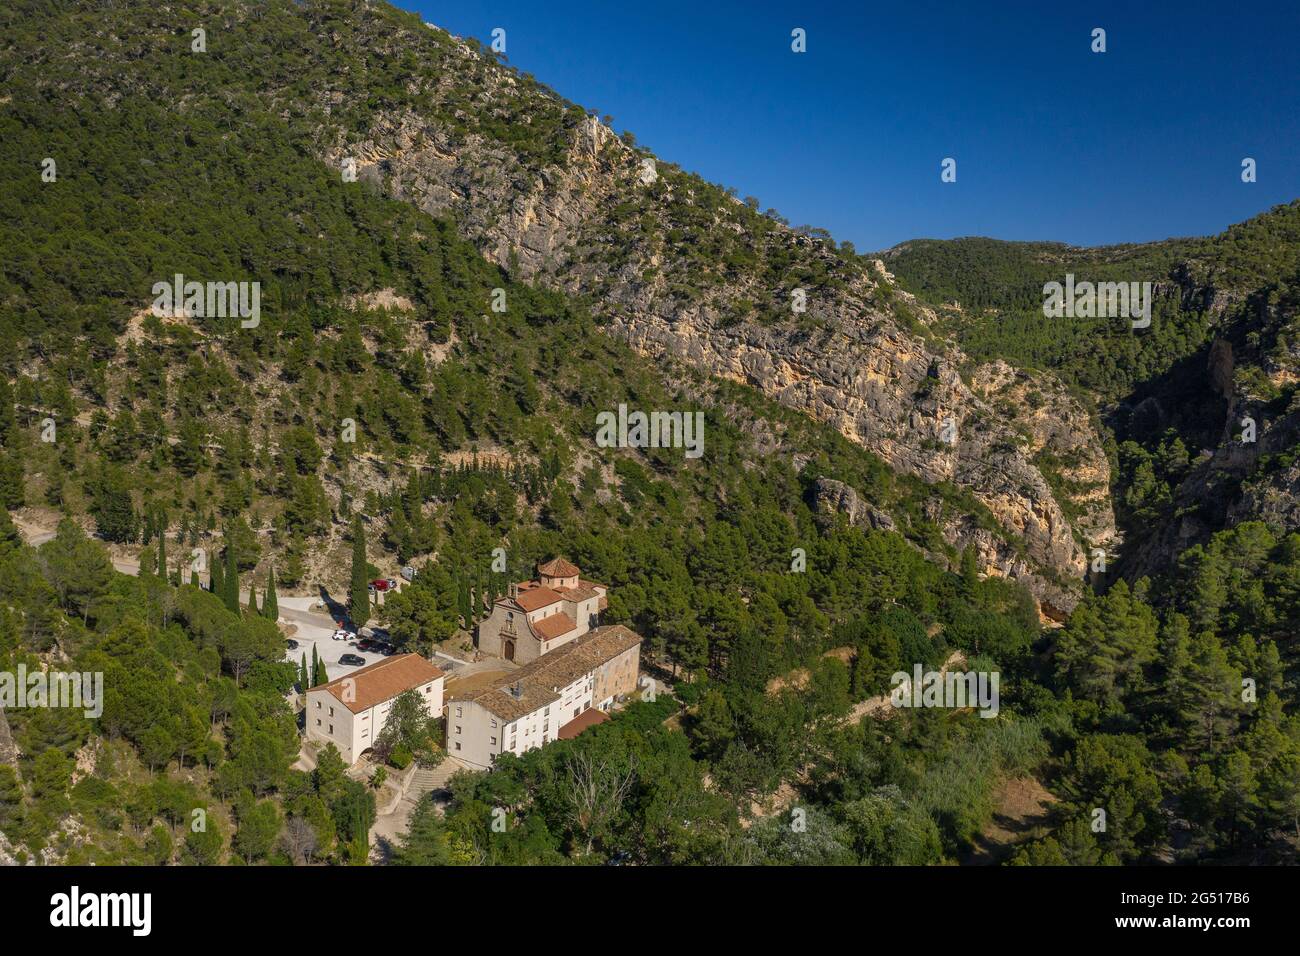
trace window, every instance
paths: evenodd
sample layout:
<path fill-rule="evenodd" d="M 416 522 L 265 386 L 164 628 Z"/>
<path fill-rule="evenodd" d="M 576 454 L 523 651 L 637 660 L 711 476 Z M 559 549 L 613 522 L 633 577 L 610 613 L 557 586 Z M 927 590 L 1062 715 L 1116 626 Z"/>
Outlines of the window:
<path fill-rule="evenodd" d="M 322 705 L 322 701 L 318 700 L 317 699 L 316 704 L 317 709 L 321 709 Z"/>
<path fill-rule="evenodd" d="M 490 744 L 492 745 L 496 745 L 497 741 L 497 737 L 493 736 L 491 737 L 490 738 Z"/>
<path fill-rule="evenodd" d="M 463 707 L 459 703 L 456 707 L 456 717 L 463 717 Z"/>
<path fill-rule="evenodd" d="M 332 705 L 329 709 L 329 716 L 334 716 L 334 709 Z"/>
<path fill-rule="evenodd" d="M 455 742 L 454 746 L 456 751 L 460 751 L 461 750 L 461 746 L 460 742 Z"/>
<path fill-rule="evenodd" d="M 495 729 L 497 726 L 497 720 L 493 718 L 490 722 L 490 724 L 491 728 Z"/>
<path fill-rule="evenodd" d="M 328 733 L 331 735 L 335 734 L 334 733 L 334 729 L 333 724 L 329 724 L 328 727 Z"/>
<path fill-rule="evenodd" d="M 460 735 L 462 731 L 461 729 L 461 725 L 456 725 L 455 732 L 458 735 Z"/>
<path fill-rule="evenodd" d="M 573 715 L 575 718 L 579 716 L 583 708 L 579 707 L 574 709 Z"/>
<path fill-rule="evenodd" d="M 316 726 L 321 726 L 322 722 L 320 718 L 316 718 Z"/>

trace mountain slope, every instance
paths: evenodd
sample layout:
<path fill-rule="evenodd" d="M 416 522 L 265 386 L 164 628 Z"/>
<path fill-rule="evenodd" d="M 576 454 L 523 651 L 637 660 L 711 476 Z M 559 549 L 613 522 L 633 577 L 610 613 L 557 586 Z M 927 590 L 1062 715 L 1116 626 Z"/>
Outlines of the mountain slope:
<path fill-rule="evenodd" d="M 1114 496 L 1131 543 L 1123 551 L 1123 571 L 1131 578 L 1160 571 L 1190 545 L 1206 542 L 1213 532 L 1259 518 L 1283 532 L 1300 527 L 1300 476 L 1292 450 L 1300 436 L 1296 388 L 1300 367 L 1296 343 L 1300 281 L 1300 205 L 1300 200 L 1268 211 L 1212 237 L 1086 250 L 1050 243 L 1007 243 L 984 239 L 908 242 L 884 254 L 906 288 L 931 301 L 949 303 L 939 309 L 940 323 L 980 359 L 998 358 L 1051 371 L 1096 405 L 1117 446 Z M 1044 319 L 1042 284 L 1062 280 L 1066 272 L 1091 281 L 1149 281 L 1156 295 L 1151 328 L 1137 332 L 1105 319 Z"/>
<path fill-rule="evenodd" d="M 793 232 L 662 163 L 656 185 L 641 182 L 641 156 L 588 125 L 600 149 L 582 159 L 584 117 L 529 81 L 387 7 L 355 3 L 19 3 L 0 8 L 0 329 L 0 668 L 103 670 L 109 694 L 98 718 L 67 709 L 10 707 L 0 780 L 0 862 L 363 862 L 376 798 L 335 759 L 298 772 L 292 686 L 310 681 L 285 660 L 281 631 L 263 616 L 186 584 L 191 548 L 225 558 L 243 582 L 342 591 L 353 545 L 383 572 L 414 560 L 422 570 L 380 616 L 403 650 L 462 645 L 489 597 L 557 552 L 611 586 L 608 620 L 635 627 L 663 692 L 584 734 L 459 781 L 445 814 L 425 802 L 395 859 L 415 863 L 942 863 L 967 858 L 1007 779 L 1040 779 L 1060 799 L 1019 863 L 1294 860 L 1300 735 L 1295 709 L 1300 592 L 1300 539 L 1251 522 L 1214 535 L 1155 580 L 1086 593 L 1060 629 L 1044 630 L 1018 575 L 1061 609 L 1072 590 L 1011 531 L 1020 517 L 1040 559 L 1063 532 L 1077 547 L 1106 530 L 1108 471 L 1081 366 L 1026 370 L 1017 351 L 946 350 L 970 310 L 929 309 L 879 267 Z M 1212 346 L 1193 313 L 1162 354 L 1112 353 L 1079 328 L 1073 354 L 1099 353 L 1131 395 L 1100 409 L 1137 439 L 1119 445 L 1126 515 L 1162 524 L 1171 482 L 1194 467 L 1180 435 L 1237 394 L 1290 403 L 1294 294 L 1279 286 L 1224 313 L 1225 345 Z M 966 707 L 877 708 L 895 673 L 964 659 L 972 675 L 1001 675 L 996 721 Z M 621 405 L 703 412 L 706 454 L 690 460 L 680 448 L 601 448 L 593 417 Z M 199 280 L 263 282 L 260 323 L 188 313 L 151 315 L 152 284 L 180 272 Z M 336 162 L 409 113 L 419 161 L 444 165 L 417 183 L 417 164 L 366 150 L 359 182 L 343 182 Z M 625 799 L 601 826 L 573 802 L 575 765 L 608 768 Z M 24 544 L 8 510 L 25 519 L 68 517 L 39 549 Z M 941 448 L 927 426 L 961 401 L 958 449 Z M 1223 261 L 1253 267 L 1286 247 L 1252 249 L 1261 219 Z M 114 574 L 103 543 L 141 559 L 140 576 Z M 790 314 L 784 292 L 807 288 L 810 311 Z M 1295 464 L 1286 453 L 1259 462 L 1283 478 Z M 409 750 L 440 758 L 427 726 Z M 512 819 L 504 834 L 491 824 L 504 792 Z M 788 826 L 792 797 L 808 812 L 804 832 Z M 191 29 L 208 29 L 208 52 L 191 52 Z M 197 809 L 211 812 L 206 831 L 184 826 Z M 58 179 L 42 181 L 43 158 L 57 158 Z"/>
<path fill-rule="evenodd" d="M 645 172 L 653 157 L 624 143 L 583 110 L 500 64 L 470 41 L 457 40 L 388 6 L 351 0 L 178 5 L 164 12 L 128 5 L 111 35 L 80 23 L 89 32 L 41 47 L 34 61 L 13 66 L 13 75 L 47 94 L 116 97 L 142 95 L 186 110 L 199 108 L 195 90 L 211 89 L 235 110 L 259 104 L 311 138 L 313 153 L 336 168 L 355 157 L 361 178 L 434 214 L 451 214 L 460 233 L 513 276 L 546 284 L 587 301 L 600 325 L 647 356 L 750 384 L 781 403 L 830 424 L 904 473 L 969 489 L 1016 545 L 979 541 L 984 565 L 1020 576 L 1051 604 L 1072 607 L 1088 544 L 1104 543 L 1113 532 L 1108 502 L 1091 489 L 1108 484 L 1108 463 L 1086 412 L 1072 402 L 1055 417 L 1075 424 L 1053 457 L 1076 459 L 1076 484 L 1046 475 L 1033 459 L 1062 437 L 1056 431 L 1032 436 L 957 373 L 962 357 L 926 331 L 928 314 L 866 261 L 759 214 L 722 190 L 661 161 Z M 206 24 L 208 53 L 189 55 L 181 21 Z M 970 538 L 953 524 L 947 536 L 960 546 Z M 791 304 L 802 289 L 807 311 L 794 312 Z M 1073 526 L 1065 510 L 1088 514 Z M 1064 502 L 1078 483 L 1088 486 Z"/>

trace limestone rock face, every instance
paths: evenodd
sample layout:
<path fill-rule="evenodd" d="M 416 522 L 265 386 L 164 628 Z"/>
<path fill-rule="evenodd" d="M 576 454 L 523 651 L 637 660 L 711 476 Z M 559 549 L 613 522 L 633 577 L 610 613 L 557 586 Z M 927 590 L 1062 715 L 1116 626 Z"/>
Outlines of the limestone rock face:
<path fill-rule="evenodd" d="M 453 217 L 461 233 L 512 275 L 585 297 L 605 329 L 644 354 L 752 386 L 776 401 L 830 425 L 902 472 L 967 488 L 1022 545 L 1030 563 L 1063 580 L 1080 580 L 1086 567 L 1083 545 L 1113 535 L 1113 520 L 1105 494 L 1087 495 L 1084 527 L 1076 531 L 1034 456 L 1044 450 L 1070 459 L 1064 467 L 1103 487 L 1110 481 L 1099 435 L 1082 412 L 1049 426 L 1050 404 L 1031 416 L 1016 402 L 997 404 L 959 375 L 965 356 L 929 330 L 933 314 L 900 289 L 881 263 L 849 254 L 812 230 L 795 231 L 723 191 L 623 141 L 607 125 L 566 103 L 565 120 L 549 133 L 548 151 L 512 149 L 482 121 L 495 108 L 536 124 L 559 100 L 545 91 L 527 90 L 507 71 L 460 44 L 439 53 L 448 62 L 420 92 L 435 101 L 464 102 L 455 89 L 456 71 L 473 72 L 482 109 L 458 109 L 454 125 L 409 108 L 377 110 L 359 143 L 354 133 L 320 145 L 322 158 L 335 167 L 348 156 L 358 159 L 359 176 L 428 212 Z M 1042 386 L 1039 391 L 1056 395 L 1060 387 Z"/>
<path fill-rule="evenodd" d="M 1202 449 L 1175 492 L 1169 515 L 1125 551 L 1125 574 L 1130 577 L 1156 573 L 1187 548 L 1206 541 L 1213 533 L 1249 521 L 1264 521 L 1277 535 L 1300 530 L 1300 405 L 1300 394 L 1292 391 L 1300 376 L 1300 345 L 1279 334 L 1293 322 L 1289 311 L 1275 308 L 1244 319 L 1225 326 L 1208 351 L 1202 387 L 1226 399 L 1224 415 L 1212 447 Z M 1227 336 L 1249 342 L 1252 338 L 1264 344 L 1235 348 Z"/>
<path fill-rule="evenodd" d="M 707 228 L 738 237 L 737 247 L 757 254 L 754 266 L 729 268 L 698 262 L 668 238 L 688 232 L 681 204 L 706 188 L 677 173 L 644 185 L 645 159 L 592 118 L 573 131 L 564 162 L 530 170 L 500 144 L 475 136 L 453 136 L 408 113 L 378 117 L 370 139 L 358 149 L 367 162 L 384 164 L 389 192 L 436 214 L 449 213 L 487 256 L 519 276 L 593 298 L 608 331 L 641 352 L 753 386 L 773 399 L 831 425 L 896 468 L 932 482 L 948 481 L 969 489 L 1024 546 L 1031 559 L 1065 578 L 1081 579 L 1086 564 L 1083 549 L 1033 455 L 1039 447 L 1078 451 L 1086 475 L 1105 487 L 1109 477 L 1097 432 L 1081 411 L 1057 426 L 1048 427 L 1049 406 L 1029 422 L 1039 433 L 1027 447 L 1017 430 L 1022 407 L 1007 416 L 970 388 L 956 371 L 963 357 L 952 349 L 901 327 L 888 301 L 916 304 L 891 285 L 888 273 L 843 258 L 829 245 L 765 220 L 761 233 L 731 202 L 714 211 Z M 806 290 L 806 312 L 793 313 L 786 302 L 787 290 L 765 278 L 763 261 L 779 257 L 836 278 L 834 283 Z M 1102 493 L 1089 500 L 1090 539 L 1114 533 L 1107 498 Z M 638 226 L 629 230 L 616 210 L 633 205 Z"/>
<path fill-rule="evenodd" d="M 898 528 L 892 517 L 874 507 L 864 500 L 852 486 L 837 480 L 823 477 L 816 480 L 814 487 L 815 505 L 819 514 L 825 515 L 844 514 L 851 524 L 870 528 L 874 530 L 893 531 Z"/>

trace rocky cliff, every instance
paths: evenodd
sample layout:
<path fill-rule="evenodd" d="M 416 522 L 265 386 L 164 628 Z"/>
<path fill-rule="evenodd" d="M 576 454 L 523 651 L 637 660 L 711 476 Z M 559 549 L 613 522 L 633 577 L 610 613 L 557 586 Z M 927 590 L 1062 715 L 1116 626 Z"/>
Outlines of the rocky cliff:
<path fill-rule="evenodd" d="M 1105 504 L 1085 531 L 1071 526 L 1069 494 L 1034 461 L 1042 446 L 1013 403 L 999 402 L 963 377 L 964 356 L 931 328 L 934 314 L 894 284 L 884 269 L 812 230 L 794 231 L 777 216 L 636 147 L 630 137 L 502 63 L 474 42 L 457 39 L 385 4 L 358 0 L 276 0 L 266 4 L 231 3 L 207 26 L 211 37 L 274 36 L 275 56 L 251 60 L 263 106 L 307 137 L 321 161 L 430 212 L 452 216 L 462 234 L 513 276 L 555 287 L 585 300 L 606 330 L 648 355 L 706 374 L 739 381 L 834 428 L 905 473 L 969 489 L 988 509 L 1040 580 L 1079 581 L 1085 566 L 1082 540 L 1106 535 Z M 167 77 L 138 66 L 140 49 L 176 32 L 163 10 L 136 14 L 150 21 L 129 36 L 103 38 L 92 57 L 78 52 L 75 85 L 110 106 L 123 85 L 174 102 Z M 1069 445 L 1088 448 L 1089 469 L 1105 468 L 1098 437 L 1086 415 L 1069 419 Z M 185 61 L 194 69 L 221 70 L 224 47 L 213 43 L 213 58 Z"/>
<path fill-rule="evenodd" d="M 321 157 L 336 167 L 355 159 L 360 177 L 434 214 L 452 214 L 462 233 L 512 274 L 586 298 L 609 331 L 648 355 L 742 383 L 832 426 L 900 470 L 933 482 L 951 482 L 973 492 L 1024 550 L 1014 573 L 1032 579 L 1036 565 L 1057 581 L 1080 579 L 1086 566 L 1081 541 L 1105 545 L 1115 531 L 1107 497 L 1108 466 L 1094 425 L 1081 410 L 1047 423 L 1051 407 L 1030 414 L 1004 392 L 1017 375 L 1007 367 L 991 370 L 983 384 L 966 381 L 958 372 L 963 356 L 927 330 L 928 310 L 896 287 L 884 270 L 824 239 L 798 233 L 706 182 L 627 144 L 596 118 L 579 113 L 552 128 L 545 145 L 521 152 L 475 124 L 483 115 L 457 108 L 463 76 L 472 75 L 480 100 L 517 119 L 527 112 L 520 101 L 535 103 L 538 112 L 557 107 L 552 94 L 529 88 L 501 66 L 463 43 L 441 35 L 435 44 L 415 32 L 374 41 L 382 47 L 418 46 L 437 53 L 438 66 L 415 78 L 425 109 L 373 110 L 364 129 L 321 144 Z M 1076 529 L 1066 515 L 1071 493 L 1054 488 L 1035 458 L 1044 448 L 1066 448 L 1089 482 L 1085 521 Z M 325 107 L 343 106 L 342 92 L 325 90 L 320 97 Z M 1073 604 L 1059 587 L 1055 600 Z"/>

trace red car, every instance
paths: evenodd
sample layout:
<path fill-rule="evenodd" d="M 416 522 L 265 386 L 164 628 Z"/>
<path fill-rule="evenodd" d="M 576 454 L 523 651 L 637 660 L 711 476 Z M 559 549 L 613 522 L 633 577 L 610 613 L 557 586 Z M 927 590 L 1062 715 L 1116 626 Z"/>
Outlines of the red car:
<path fill-rule="evenodd" d="M 371 582 L 370 588 L 376 591 L 383 592 L 391 589 L 395 589 L 397 582 L 391 578 L 386 579 L 377 579 Z"/>

